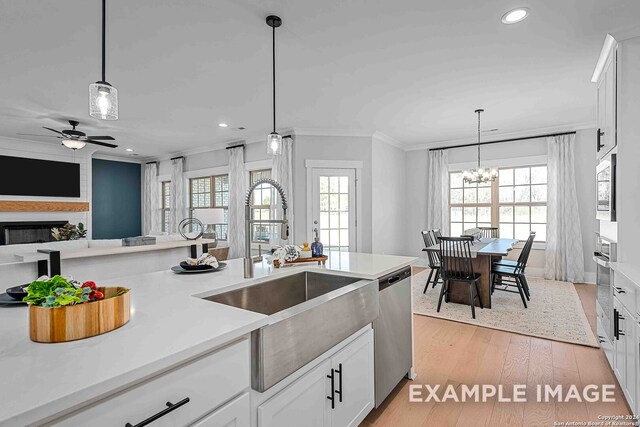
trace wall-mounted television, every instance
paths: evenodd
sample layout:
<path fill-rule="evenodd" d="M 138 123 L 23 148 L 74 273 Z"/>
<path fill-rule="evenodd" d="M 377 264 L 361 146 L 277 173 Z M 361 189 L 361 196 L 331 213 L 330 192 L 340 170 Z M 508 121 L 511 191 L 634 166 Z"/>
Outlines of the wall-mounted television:
<path fill-rule="evenodd" d="M 0 195 L 23 196 L 75 197 L 80 197 L 80 165 L 76 163 L 62 162 L 28 158 L 5 156 L 0 155 Z"/>

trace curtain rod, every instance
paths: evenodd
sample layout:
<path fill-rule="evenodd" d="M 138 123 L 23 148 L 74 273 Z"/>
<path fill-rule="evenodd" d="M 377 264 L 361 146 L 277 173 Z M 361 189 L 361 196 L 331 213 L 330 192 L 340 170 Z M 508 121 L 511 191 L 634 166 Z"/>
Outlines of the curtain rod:
<path fill-rule="evenodd" d="M 179 156 L 169 159 L 172 160 L 182 159 L 185 157 L 183 156 Z"/>
<path fill-rule="evenodd" d="M 429 149 L 428 151 L 438 151 L 442 150 L 459 148 L 468 147 L 472 147 L 480 145 L 487 145 L 501 143 L 533 139 L 574 134 L 576 134 L 576 131 L 569 131 L 558 133 L 548 134 L 532 136 L 515 138 L 493 141 L 484 142 L 476 143 L 462 144 L 453 146 L 449 146 L 434 148 Z"/>
<path fill-rule="evenodd" d="M 245 146 L 244 142 L 243 144 L 241 144 L 225 147 L 227 150 L 240 147 L 244 147 Z M 286 138 L 293 139 L 293 135 L 285 135 L 281 137 L 284 139 Z"/>
<path fill-rule="evenodd" d="M 156 164 L 159 162 L 157 161 L 149 161 L 151 162 L 146 162 L 146 164 Z"/>

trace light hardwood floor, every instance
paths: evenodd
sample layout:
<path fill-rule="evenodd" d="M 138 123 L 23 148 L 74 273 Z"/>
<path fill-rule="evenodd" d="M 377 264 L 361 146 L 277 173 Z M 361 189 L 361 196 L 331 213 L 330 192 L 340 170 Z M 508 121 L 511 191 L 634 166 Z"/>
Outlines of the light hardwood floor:
<path fill-rule="evenodd" d="M 598 415 L 626 415 L 631 413 L 603 352 L 599 349 L 553 341 L 418 315 L 414 315 L 415 363 L 417 378 L 413 381 L 403 380 L 381 406 L 369 414 L 361 426 L 430 426 L 457 426 L 464 427 L 487 426 L 553 426 L 555 421 L 598 421 Z M 528 403 L 501 403 L 493 399 L 484 403 L 433 403 L 409 403 L 409 384 L 454 385 L 458 391 L 461 385 L 488 384 L 498 385 L 527 384 L 529 390 L 535 390 L 535 384 L 562 384 L 564 388 L 574 384 L 580 389 L 587 384 L 615 384 L 615 403 L 535 403 L 535 395 L 528 394 Z M 576 288 L 590 323 L 595 332 L 595 285 L 577 284 Z"/>

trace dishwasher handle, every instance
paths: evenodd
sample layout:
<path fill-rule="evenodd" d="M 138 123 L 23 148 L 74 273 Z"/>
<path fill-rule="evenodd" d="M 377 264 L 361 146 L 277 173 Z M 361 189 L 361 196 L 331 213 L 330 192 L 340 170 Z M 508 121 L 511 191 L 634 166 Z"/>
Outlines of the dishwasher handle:
<path fill-rule="evenodd" d="M 411 275 L 411 266 L 384 276 L 379 279 L 379 291 L 381 291 L 400 282 L 405 279 L 409 278 Z"/>

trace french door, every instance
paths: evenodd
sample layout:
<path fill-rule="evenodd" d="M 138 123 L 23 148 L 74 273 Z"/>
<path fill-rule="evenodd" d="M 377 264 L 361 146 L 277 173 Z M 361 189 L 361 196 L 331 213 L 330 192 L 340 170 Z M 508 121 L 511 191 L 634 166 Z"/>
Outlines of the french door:
<path fill-rule="evenodd" d="M 312 190 L 311 194 L 312 218 L 311 230 L 315 233 L 315 229 L 317 229 L 325 251 L 331 250 L 338 251 L 356 251 L 356 169 L 336 169 L 314 168 L 312 172 Z"/>

